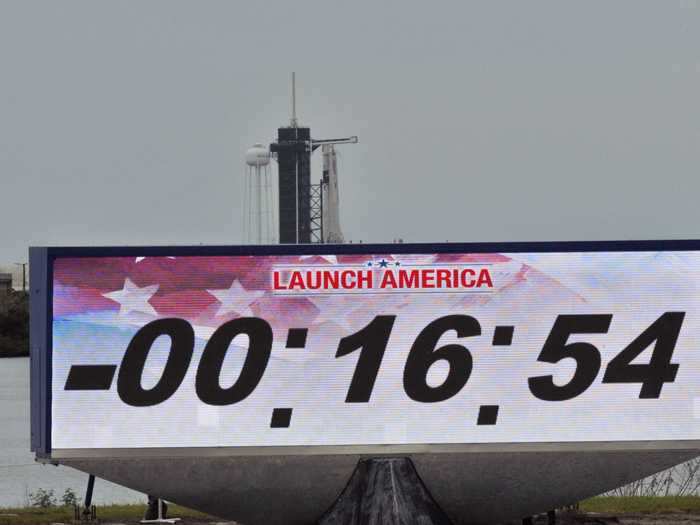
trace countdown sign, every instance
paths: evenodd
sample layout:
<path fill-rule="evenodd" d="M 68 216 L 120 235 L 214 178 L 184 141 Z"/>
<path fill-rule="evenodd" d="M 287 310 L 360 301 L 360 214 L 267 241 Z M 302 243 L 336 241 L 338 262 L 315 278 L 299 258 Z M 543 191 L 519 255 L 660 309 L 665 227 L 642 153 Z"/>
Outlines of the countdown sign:
<path fill-rule="evenodd" d="M 291 246 L 210 248 L 32 249 L 33 283 L 45 298 L 45 311 L 33 304 L 33 342 L 45 340 L 45 347 L 33 351 L 33 442 L 37 450 L 196 447 L 264 447 L 474 444 L 700 440 L 700 242 L 563 243 L 488 245 Z M 45 392 L 34 393 L 41 381 L 46 381 Z"/>

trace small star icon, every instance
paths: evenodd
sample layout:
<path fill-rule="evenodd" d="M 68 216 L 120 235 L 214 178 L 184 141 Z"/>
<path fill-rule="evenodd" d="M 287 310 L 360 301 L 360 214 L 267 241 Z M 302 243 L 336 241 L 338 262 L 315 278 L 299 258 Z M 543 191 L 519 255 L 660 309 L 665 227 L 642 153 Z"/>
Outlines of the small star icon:
<path fill-rule="evenodd" d="M 384 259 L 383 259 L 379 262 L 379 266 L 383 268 L 385 268 L 387 267 L 389 263 Z"/>
<path fill-rule="evenodd" d="M 399 266 L 402 264 L 398 261 L 397 261 L 393 264 L 398 267 Z"/>
<path fill-rule="evenodd" d="M 371 261 L 367 262 L 367 266 L 370 267 L 374 266 L 373 265 L 373 263 L 374 262 Z"/>

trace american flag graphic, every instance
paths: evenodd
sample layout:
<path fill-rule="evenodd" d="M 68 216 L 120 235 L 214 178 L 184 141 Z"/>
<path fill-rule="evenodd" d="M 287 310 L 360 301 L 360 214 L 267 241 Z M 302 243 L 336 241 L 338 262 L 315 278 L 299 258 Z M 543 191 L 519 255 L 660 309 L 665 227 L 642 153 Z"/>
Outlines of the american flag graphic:
<path fill-rule="evenodd" d="M 400 261 L 403 267 L 449 264 L 492 264 L 498 290 L 507 290 L 532 278 L 536 272 L 528 266 L 498 254 L 435 254 L 413 255 L 374 254 L 370 255 L 257 256 L 230 256 L 62 258 L 55 261 L 53 314 L 55 320 L 69 319 L 121 327 L 139 327 L 151 320 L 169 317 L 184 318 L 192 324 L 198 337 L 207 338 L 222 323 L 238 317 L 255 316 L 264 318 L 279 336 L 291 327 L 310 327 L 310 334 L 334 337 L 346 335 L 382 311 L 398 315 L 403 311 L 420 305 L 411 300 L 411 292 L 394 294 L 390 297 L 367 294 L 357 297 L 347 295 L 292 297 L 275 295 L 270 288 L 270 272 L 274 266 L 327 267 L 355 265 L 364 268 L 368 261 Z M 458 292 L 433 294 L 429 302 L 443 305 L 446 310 L 487 302 L 489 298 L 468 296 Z M 378 262 L 374 266 L 377 273 L 383 271 Z M 552 282 L 545 282 L 543 289 L 552 288 Z M 545 276 L 539 274 L 538 279 L 547 281 Z"/>

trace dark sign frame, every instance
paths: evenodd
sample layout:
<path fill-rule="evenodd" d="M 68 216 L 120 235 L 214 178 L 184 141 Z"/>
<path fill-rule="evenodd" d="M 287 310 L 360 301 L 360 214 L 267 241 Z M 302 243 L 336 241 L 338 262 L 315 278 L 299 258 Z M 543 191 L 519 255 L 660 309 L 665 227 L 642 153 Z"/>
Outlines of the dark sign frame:
<path fill-rule="evenodd" d="M 51 458 L 51 395 L 53 300 L 53 264 L 55 259 L 65 257 L 146 257 L 169 256 L 236 256 L 295 255 L 402 254 L 455 253 L 525 253 L 680 251 L 700 251 L 700 240 L 629 240 L 625 241 L 568 241 L 532 242 L 381 244 L 340 244 L 205 246 L 41 247 L 29 247 L 30 279 L 30 321 L 31 449 L 40 458 Z"/>

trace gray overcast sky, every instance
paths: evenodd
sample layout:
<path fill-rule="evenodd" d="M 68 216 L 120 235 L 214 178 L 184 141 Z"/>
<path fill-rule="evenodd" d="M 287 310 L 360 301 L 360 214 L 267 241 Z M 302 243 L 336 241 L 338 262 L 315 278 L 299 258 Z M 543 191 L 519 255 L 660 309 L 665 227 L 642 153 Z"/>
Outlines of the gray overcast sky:
<path fill-rule="evenodd" d="M 375 243 L 401 237 L 409 241 L 466 241 L 700 237 L 700 1 L 689 0 L 420 2 L 416 1 L 145 1 L 0 1 L 0 264 L 24 260 L 28 244 L 70 245 L 236 243 L 242 238 L 239 207 L 244 150 L 255 141 L 271 142 L 277 127 L 289 121 L 289 72 L 297 70 L 300 118 L 317 138 L 358 134 L 360 144 L 341 147 L 341 221 L 347 238 Z"/>

